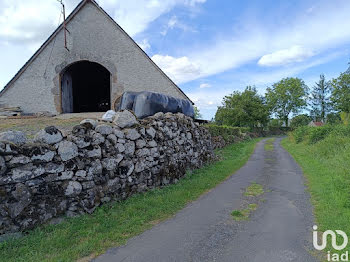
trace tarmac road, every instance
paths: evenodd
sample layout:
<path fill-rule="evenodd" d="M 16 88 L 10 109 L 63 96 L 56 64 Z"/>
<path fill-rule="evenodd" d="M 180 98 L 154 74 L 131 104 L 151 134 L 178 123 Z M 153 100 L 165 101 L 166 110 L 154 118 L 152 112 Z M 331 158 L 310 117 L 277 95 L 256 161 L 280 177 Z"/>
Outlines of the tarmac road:
<path fill-rule="evenodd" d="M 300 168 L 289 154 L 280 145 L 281 138 L 276 138 L 273 151 L 265 151 L 264 146 L 265 140 L 259 142 L 253 154 L 245 165 L 227 180 L 180 211 L 172 218 L 157 225 L 140 235 L 129 240 L 125 246 L 113 248 L 93 261 L 98 262 L 115 262 L 119 261 L 128 262 L 139 262 L 198 261 L 279 262 L 296 261 L 301 262 L 318 261 L 311 253 L 313 249 L 311 240 L 313 223 L 312 208 L 308 194 L 305 190 L 304 179 Z M 263 185 L 265 192 L 260 198 L 253 200 L 259 205 L 247 221 L 234 221 L 231 215 L 232 210 L 240 209 L 252 199 L 243 195 L 245 189 L 254 182 Z"/>

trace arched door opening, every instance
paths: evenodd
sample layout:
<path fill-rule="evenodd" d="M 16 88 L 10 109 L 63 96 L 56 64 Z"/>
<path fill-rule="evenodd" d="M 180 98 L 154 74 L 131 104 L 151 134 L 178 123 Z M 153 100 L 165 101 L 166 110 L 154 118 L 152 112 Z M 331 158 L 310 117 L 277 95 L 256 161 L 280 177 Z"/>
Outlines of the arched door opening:
<path fill-rule="evenodd" d="M 98 63 L 86 61 L 82 61 L 73 64 L 65 69 L 61 76 L 61 82 L 62 112 L 65 113 L 94 112 L 102 112 L 110 109 L 110 72 L 104 67 Z"/>

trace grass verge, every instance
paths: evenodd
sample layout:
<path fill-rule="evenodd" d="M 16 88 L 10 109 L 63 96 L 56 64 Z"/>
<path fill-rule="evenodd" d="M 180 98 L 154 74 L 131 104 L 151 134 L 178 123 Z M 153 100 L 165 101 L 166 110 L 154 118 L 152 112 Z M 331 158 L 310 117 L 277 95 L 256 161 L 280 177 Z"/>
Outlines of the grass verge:
<path fill-rule="evenodd" d="M 319 233 L 328 230 L 343 230 L 350 237 L 350 178 L 349 174 L 350 166 L 350 137 L 336 134 L 332 134 L 317 143 L 311 144 L 306 141 L 301 143 L 296 143 L 292 136 L 281 141 L 282 145 L 294 158 L 302 168 L 307 181 L 308 189 L 310 193 Z M 329 244 L 327 250 L 338 253 L 339 251 L 333 250 Z M 349 245 L 345 250 L 339 252 L 350 251 Z"/>
<path fill-rule="evenodd" d="M 109 247 L 125 244 L 128 239 L 150 228 L 157 223 L 170 217 L 186 205 L 224 180 L 245 164 L 260 138 L 247 141 L 230 145 L 217 151 L 220 160 L 205 166 L 190 173 L 176 184 L 144 193 L 135 195 L 124 201 L 105 205 L 99 208 L 91 215 L 84 215 L 66 220 L 60 224 L 43 226 L 32 231 L 22 238 L 0 243 L 1 262 L 14 261 L 18 262 L 41 261 L 75 261 L 80 258 L 95 256 L 102 253 Z"/>

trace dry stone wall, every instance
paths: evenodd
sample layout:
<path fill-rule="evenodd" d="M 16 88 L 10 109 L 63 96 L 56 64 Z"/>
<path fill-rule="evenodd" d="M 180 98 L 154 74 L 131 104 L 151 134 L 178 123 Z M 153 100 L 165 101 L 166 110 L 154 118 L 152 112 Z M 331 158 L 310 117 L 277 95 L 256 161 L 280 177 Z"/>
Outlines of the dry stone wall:
<path fill-rule="evenodd" d="M 130 111 L 117 112 L 115 123 L 101 123 L 94 120 L 84 120 L 69 133 L 65 134 L 53 126 L 41 130 L 35 137 L 33 142 L 27 142 L 25 135 L 18 131 L 11 131 L 0 134 L 0 234 L 15 232 L 33 228 L 37 225 L 42 224 L 56 217 L 65 216 L 73 216 L 84 213 L 92 213 L 100 204 L 114 200 L 122 200 L 137 192 L 141 192 L 168 184 L 175 183 L 184 176 L 187 170 L 197 168 L 213 158 L 213 152 L 211 138 L 208 130 L 182 114 L 158 113 L 143 120 L 137 120 Z"/>

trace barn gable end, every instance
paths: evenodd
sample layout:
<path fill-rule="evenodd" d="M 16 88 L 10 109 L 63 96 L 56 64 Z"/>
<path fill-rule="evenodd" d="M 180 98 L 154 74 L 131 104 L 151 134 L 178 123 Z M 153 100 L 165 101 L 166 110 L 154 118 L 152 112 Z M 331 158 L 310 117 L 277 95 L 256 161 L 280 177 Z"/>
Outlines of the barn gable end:
<path fill-rule="evenodd" d="M 67 19 L 67 46 L 69 51 L 64 48 L 64 35 L 62 25 L 58 28 L 0 93 L 0 103 L 12 106 L 20 106 L 25 113 L 34 113 L 42 111 L 46 111 L 57 114 L 62 112 L 63 99 L 67 96 L 62 93 L 62 79 L 66 80 L 64 73 L 71 69 L 71 65 L 78 63 L 87 62 L 98 64 L 107 70 L 110 74 L 109 85 L 110 99 L 109 104 L 110 108 L 117 98 L 125 91 L 149 91 L 162 93 L 184 99 L 189 99 L 146 54 L 114 21 L 107 13 L 92 0 L 83 0 Z M 85 83 L 81 80 L 80 92 L 76 91 L 75 96 L 83 93 Z M 90 87 L 89 92 L 98 92 L 100 86 Z M 84 78 L 84 71 L 81 71 L 79 77 Z"/>

